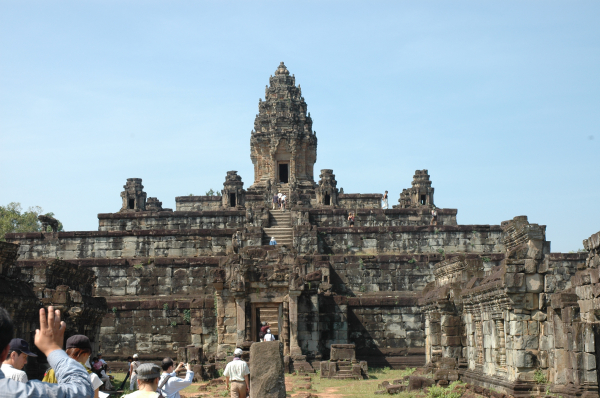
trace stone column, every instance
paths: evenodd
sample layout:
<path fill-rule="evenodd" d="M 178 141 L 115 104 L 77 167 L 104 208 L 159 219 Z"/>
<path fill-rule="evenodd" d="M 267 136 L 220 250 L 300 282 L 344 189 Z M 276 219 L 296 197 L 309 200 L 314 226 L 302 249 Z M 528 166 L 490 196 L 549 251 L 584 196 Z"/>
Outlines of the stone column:
<path fill-rule="evenodd" d="M 236 322 L 237 326 L 237 339 L 236 343 L 239 348 L 242 344 L 244 342 L 245 336 L 246 319 L 245 318 L 245 307 L 246 301 L 244 297 L 235 297 L 236 305 L 236 312 L 237 318 Z"/>
<path fill-rule="evenodd" d="M 498 365 L 502 368 L 506 368 L 506 343 L 504 325 L 504 319 L 496 319 L 496 332 L 498 339 Z"/>
<path fill-rule="evenodd" d="M 476 333 L 477 355 L 477 364 L 482 365 L 483 365 L 484 359 L 483 339 L 483 335 L 482 324 L 481 320 L 477 320 L 475 324 L 476 329 Z"/>
<path fill-rule="evenodd" d="M 290 330 L 290 355 L 301 355 L 302 351 L 298 344 L 298 298 L 301 293 L 300 291 L 289 291 L 289 308 Z"/>

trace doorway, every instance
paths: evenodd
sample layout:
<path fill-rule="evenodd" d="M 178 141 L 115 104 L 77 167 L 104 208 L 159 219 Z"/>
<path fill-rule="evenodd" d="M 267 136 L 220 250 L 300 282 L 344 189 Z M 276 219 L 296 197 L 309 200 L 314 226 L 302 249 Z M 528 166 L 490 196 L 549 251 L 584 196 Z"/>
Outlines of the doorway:
<path fill-rule="evenodd" d="M 230 193 L 229 195 L 230 203 L 230 207 L 235 207 L 236 205 L 236 197 L 235 193 Z"/>
<path fill-rule="evenodd" d="M 251 309 L 252 313 L 251 320 L 252 320 L 251 331 L 252 341 L 259 342 L 259 333 L 261 328 L 262 322 L 267 322 L 270 326 L 271 333 L 274 335 L 276 340 L 280 340 L 280 328 L 282 324 L 282 307 L 281 303 L 252 303 L 252 307 Z"/>
<path fill-rule="evenodd" d="M 134 209 L 135 207 L 135 199 L 129 199 L 128 202 L 128 209 Z"/>
<path fill-rule="evenodd" d="M 289 181 L 289 164 L 287 163 L 279 163 L 279 181 L 282 183 L 288 183 Z"/>
<path fill-rule="evenodd" d="M 329 194 L 325 194 L 324 199 L 324 205 L 330 205 L 331 203 L 331 198 Z"/>

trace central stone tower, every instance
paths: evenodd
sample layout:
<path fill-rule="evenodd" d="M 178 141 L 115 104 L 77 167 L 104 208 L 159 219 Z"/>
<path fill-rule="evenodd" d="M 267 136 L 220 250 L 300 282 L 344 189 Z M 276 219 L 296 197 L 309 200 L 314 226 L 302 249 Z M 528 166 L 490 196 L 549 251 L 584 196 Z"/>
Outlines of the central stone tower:
<path fill-rule="evenodd" d="M 270 191 L 276 189 L 297 189 L 301 191 L 313 190 L 316 186 L 313 176 L 313 170 L 316 159 L 317 138 L 312 129 L 312 120 L 307 110 L 307 106 L 301 94 L 300 86 L 296 87 L 294 76 L 290 74 L 283 62 L 281 62 L 265 91 L 265 101 L 259 100 L 259 112 L 256 117 L 253 130 L 251 134 L 251 159 L 254 165 L 254 183 L 249 189 L 257 191 Z"/>

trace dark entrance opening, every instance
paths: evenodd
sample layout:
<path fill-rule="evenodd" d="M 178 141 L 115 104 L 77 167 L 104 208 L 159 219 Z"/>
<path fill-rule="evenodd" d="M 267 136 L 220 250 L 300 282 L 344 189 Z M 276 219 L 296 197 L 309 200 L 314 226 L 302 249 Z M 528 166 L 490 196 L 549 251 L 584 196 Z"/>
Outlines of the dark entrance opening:
<path fill-rule="evenodd" d="M 231 207 L 235 207 L 236 205 L 236 197 L 235 193 L 230 193 L 229 196 L 230 201 L 230 205 Z"/>
<path fill-rule="evenodd" d="M 329 194 L 325 194 L 324 201 L 324 205 L 330 205 L 331 203 L 331 199 Z"/>
<path fill-rule="evenodd" d="M 426 195 L 421 195 L 421 201 L 420 201 L 422 205 L 425 205 L 426 203 Z"/>
<path fill-rule="evenodd" d="M 281 183 L 288 183 L 289 181 L 289 174 L 288 163 L 280 163 L 279 166 L 279 179 Z"/>
<path fill-rule="evenodd" d="M 135 205 L 135 200 L 133 199 L 129 199 L 128 202 L 128 208 L 130 209 L 134 209 Z"/>
<path fill-rule="evenodd" d="M 271 333 L 275 336 L 276 340 L 280 340 L 280 330 L 282 311 L 281 305 L 278 303 L 252 303 L 252 337 L 255 341 L 259 341 L 259 335 L 262 322 L 267 322 L 270 326 Z"/>

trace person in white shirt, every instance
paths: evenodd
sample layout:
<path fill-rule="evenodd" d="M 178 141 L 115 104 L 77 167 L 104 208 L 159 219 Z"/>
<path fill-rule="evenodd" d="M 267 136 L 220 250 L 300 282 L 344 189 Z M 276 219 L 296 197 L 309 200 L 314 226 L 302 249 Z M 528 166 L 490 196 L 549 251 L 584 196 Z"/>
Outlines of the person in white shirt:
<path fill-rule="evenodd" d="M 265 333 L 264 340 L 265 342 L 270 341 L 275 341 L 275 338 L 273 334 L 272 334 L 270 329 L 268 329 L 266 335 Z"/>
<path fill-rule="evenodd" d="M 159 386 L 163 385 L 161 389 L 168 398 L 180 398 L 179 391 L 191 385 L 193 380 L 194 373 L 191 369 L 191 365 L 181 362 L 174 371 L 174 361 L 170 358 L 164 358 L 161 365 L 163 372 L 159 382 Z M 186 367 L 186 376 L 184 379 L 177 377 L 177 372 Z M 168 379 L 165 381 L 168 376 Z"/>
<path fill-rule="evenodd" d="M 138 387 L 137 380 L 137 368 L 142 364 L 137 360 L 139 359 L 138 354 L 134 354 L 133 356 L 133 360 L 130 364 L 130 389 L 131 391 L 135 391 Z"/>
<path fill-rule="evenodd" d="M 239 348 L 234 349 L 234 357 L 233 361 L 229 362 L 226 367 L 223 374 L 226 378 L 227 389 L 230 390 L 230 398 L 245 398 L 250 390 L 249 379 L 249 375 L 250 373 L 249 368 L 246 362 L 240 359 L 243 353 L 243 351 Z M 231 383 L 231 389 L 230 386 L 230 381 Z"/>
<path fill-rule="evenodd" d="M 0 368 L 6 377 L 20 382 L 27 383 L 28 379 L 26 373 L 22 370 L 27 362 L 29 356 L 34 357 L 38 356 L 30 351 L 28 343 L 24 340 L 19 338 L 15 338 L 10 341 L 8 355 Z"/>

